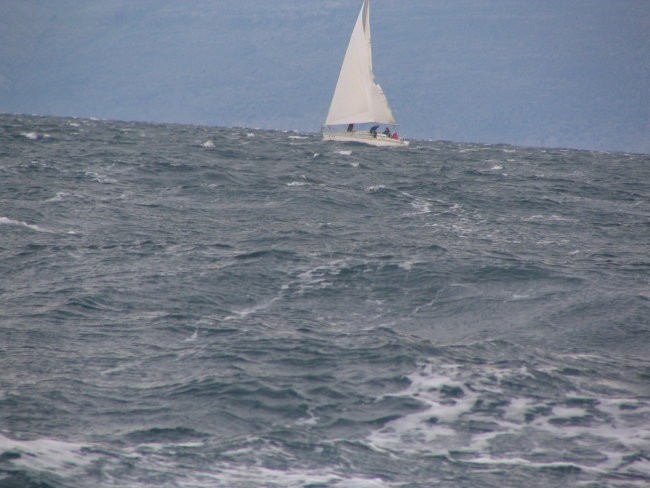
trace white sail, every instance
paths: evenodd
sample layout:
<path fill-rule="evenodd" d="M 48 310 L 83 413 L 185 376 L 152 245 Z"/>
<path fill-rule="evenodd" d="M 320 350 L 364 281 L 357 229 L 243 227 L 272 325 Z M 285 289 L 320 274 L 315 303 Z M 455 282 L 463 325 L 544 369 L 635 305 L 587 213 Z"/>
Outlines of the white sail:
<path fill-rule="evenodd" d="M 353 31 L 341 69 L 338 81 L 325 124 L 332 125 L 366 123 L 396 124 L 386 96 L 380 86 L 375 82 L 372 64 L 372 54 L 369 18 L 369 0 L 365 0 Z"/>

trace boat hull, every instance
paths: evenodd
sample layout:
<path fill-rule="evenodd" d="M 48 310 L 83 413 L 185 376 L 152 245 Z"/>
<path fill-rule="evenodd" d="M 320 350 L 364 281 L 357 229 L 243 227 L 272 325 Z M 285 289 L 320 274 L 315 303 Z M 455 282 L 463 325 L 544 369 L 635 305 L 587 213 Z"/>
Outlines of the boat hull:
<path fill-rule="evenodd" d="M 365 144 L 378 147 L 405 147 L 409 145 L 409 142 L 401 139 L 394 139 L 390 138 L 385 135 L 380 133 L 375 136 L 369 133 L 363 132 L 345 132 L 335 133 L 323 132 L 323 140 L 327 141 L 346 142 L 353 142 Z"/>

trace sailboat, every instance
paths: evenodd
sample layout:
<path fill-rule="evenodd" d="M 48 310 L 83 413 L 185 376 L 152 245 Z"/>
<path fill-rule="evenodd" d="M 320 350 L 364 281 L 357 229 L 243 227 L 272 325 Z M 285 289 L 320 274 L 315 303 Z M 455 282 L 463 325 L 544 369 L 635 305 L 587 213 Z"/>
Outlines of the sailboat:
<path fill-rule="evenodd" d="M 379 84 L 375 82 L 372 63 L 372 50 L 369 18 L 370 6 L 369 0 L 364 0 L 349 42 L 323 131 L 323 139 L 328 141 L 357 142 L 383 147 L 393 147 L 408 146 L 408 142 L 398 137 L 396 133 L 389 135 L 390 129 L 385 132 L 378 130 L 381 125 L 397 125 L 386 96 Z M 355 124 L 372 124 L 370 130 L 355 130 Z M 346 126 L 342 130 L 339 126 Z"/>

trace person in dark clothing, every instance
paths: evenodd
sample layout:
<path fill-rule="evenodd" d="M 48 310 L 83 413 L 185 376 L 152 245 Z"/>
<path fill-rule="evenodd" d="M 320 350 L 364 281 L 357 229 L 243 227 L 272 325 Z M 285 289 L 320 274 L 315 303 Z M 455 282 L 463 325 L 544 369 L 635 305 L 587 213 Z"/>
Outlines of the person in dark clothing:
<path fill-rule="evenodd" d="M 391 133 L 389 128 L 387 126 L 383 132 L 385 136 L 386 135 L 389 139 L 391 137 Z"/>
<path fill-rule="evenodd" d="M 349 124 L 347 128 L 347 132 L 353 132 L 353 130 L 354 124 L 350 123 L 352 124 Z"/>

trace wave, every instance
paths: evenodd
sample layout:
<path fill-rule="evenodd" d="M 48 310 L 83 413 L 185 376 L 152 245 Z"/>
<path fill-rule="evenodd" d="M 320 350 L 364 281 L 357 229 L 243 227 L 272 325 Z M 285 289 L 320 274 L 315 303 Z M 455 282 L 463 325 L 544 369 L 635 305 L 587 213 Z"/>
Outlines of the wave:
<path fill-rule="evenodd" d="M 0 310 L 2 314 L 0 371 L 0 487 L 61 488 L 180 486 L 243 488 L 493 486 L 646 486 L 650 480 L 648 453 L 650 406 L 647 319 L 649 313 L 647 241 L 649 158 L 422 141 L 403 152 L 324 142 L 316 135 L 269 131 L 77 120 L 1 116 L 2 192 L 0 196 Z M 70 238 L 60 228 L 83 229 L 78 237 Z M 52 133 L 51 143 L 37 139 Z"/>
<path fill-rule="evenodd" d="M 0 217 L 0 225 L 4 224 L 5 225 L 9 225 L 20 226 L 37 232 L 50 233 L 51 231 L 44 228 L 40 226 L 33 224 L 29 224 L 25 222 L 16 220 L 6 217 Z"/>
<path fill-rule="evenodd" d="M 442 457 L 456 463 L 491 466 L 509 465 L 538 470 L 553 469 L 587 472 L 607 478 L 622 476 L 638 482 L 650 479 L 647 460 L 643 454 L 650 436 L 650 427 L 644 420 L 650 413 L 650 401 L 638 397 L 636 383 L 613 378 L 603 387 L 604 382 L 580 356 L 533 356 L 504 342 L 448 349 L 443 353 L 451 362 L 440 357 L 422 366 L 408 377 L 410 384 L 405 391 L 392 395 L 405 396 L 421 403 L 423 407 L 415 413 L 402 416 L 372 433 L 368 439 L 375 449 L 393 452 L 406 452 L 415 457 L 426 455 Z M 508 359 L 503 361 L 480 360 L 480 356 L 495 348 L 502 348 Z M 471 354 L 467 359 L 462 359 L 465 353 Z"/>
<path fill-rule="evenodd" d="M 38 133 L 34 132 L 22 132 L 20 135 L 30 140 L 38 140 L 40 136 L 39 135 Z"/>
<path fill-rule="evenodd" d="M 88 444 L 75 443 L 45 438 L 29 440 L 20 440 L 12 439 L 0 434 L 0 486 L 28 488 L 57 488 L 65 486 L 62 480 L 66 479 L 85 478 L 87 469 L 98 460 L 97 456 L 88 451 Z"/>

